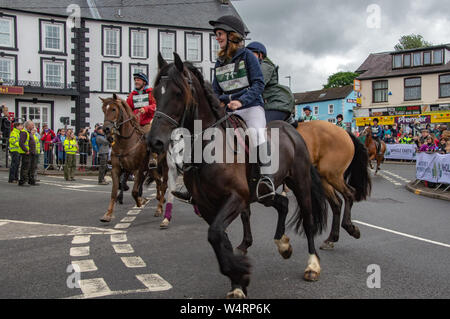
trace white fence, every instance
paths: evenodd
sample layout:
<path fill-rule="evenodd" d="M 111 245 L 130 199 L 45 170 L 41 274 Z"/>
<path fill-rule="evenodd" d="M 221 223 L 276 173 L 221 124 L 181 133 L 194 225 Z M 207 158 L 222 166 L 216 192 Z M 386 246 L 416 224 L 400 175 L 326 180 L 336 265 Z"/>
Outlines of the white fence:
<path fill-rule="evenodd" d="M 416 145 L 414 144 L 386 144 L 385 160 L 386 159 L 408 160 L 416 160 Z"/>
<path fill-rule="evenodd" d="M 422 153 L 417 153 L 416 170 L 416 177 L 418 180 L 427 181 L 432 183 L 445 184 L 450 184 L 450 154 L 426 153 L 420 152 Z"/>

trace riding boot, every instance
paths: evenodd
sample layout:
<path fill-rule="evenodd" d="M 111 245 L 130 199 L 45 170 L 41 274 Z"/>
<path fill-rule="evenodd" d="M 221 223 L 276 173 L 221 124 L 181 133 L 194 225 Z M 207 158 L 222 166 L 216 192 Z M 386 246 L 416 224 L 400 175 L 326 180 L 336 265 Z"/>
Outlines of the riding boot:
<path fill-rule="evenodd" d="M 172 191 L 172 194 L 178 199 L 182 201 L 186 202 L 190 204 L 192 203 L 192 196 L 189 191 L 184 192 L 180 191 Z"/>
<path fill-rule="evenodd" d="M 261 155 L 260 153 L 261 147 L 265 146 L 267 151 L 266 155 L 270 158 L 272 154 L 269 140 L 257 147 L 257 154 L 258 164 L 260 168 L 260 178 L 257 184 L 256 189 L 256 193 L 258 201 L 269 198 L 271 200 L 273 200 L 275 195 L 275 186 L 273 176 L 272 174 L 264 173 L 262 171 L 264 167 L 270 167 L 271 163 L 269 159 L 268 163 L 264 163 L 261 159 Z"/>

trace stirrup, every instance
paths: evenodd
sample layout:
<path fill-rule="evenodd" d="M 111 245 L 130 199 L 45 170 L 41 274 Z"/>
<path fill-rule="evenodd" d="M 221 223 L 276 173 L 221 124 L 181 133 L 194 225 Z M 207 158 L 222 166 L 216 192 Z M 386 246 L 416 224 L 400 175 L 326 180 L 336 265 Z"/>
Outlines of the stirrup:
<path fill-rule="evenodd" d="M 271 178 L 270 178 L 266 176 L 261 176 L 261 177 L 258 182 L 256 188 L 256 196 L 258 201 L 260 201 L 266 198 L 270 197 L 274 197 L 276 194 L 275 190 L 275 186 Z M 272 191 L 267 194 L 260 196 L 259 193 L 259 187 L 261 183 L 265 183 Z"/>
<path fill-rule="evenodd" d="M 190 193 L 189 192 L 185 192 L 173 191 L 171 193 L 179 200 L 186 203 L 191 204 L 192 204 L 192 197 Z"/>

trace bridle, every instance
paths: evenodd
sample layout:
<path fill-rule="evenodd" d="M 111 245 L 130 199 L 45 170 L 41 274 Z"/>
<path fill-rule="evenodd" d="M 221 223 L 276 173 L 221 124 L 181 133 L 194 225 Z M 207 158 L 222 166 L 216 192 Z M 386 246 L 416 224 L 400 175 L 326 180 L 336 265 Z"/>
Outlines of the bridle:
<path fill-rule="evenodd" d="M 185 122 L 188 115 L 188 109 L 193 109 L 195 113 L 194 120 L 198 112 L 198 104 L 193 98 L 190 105 L 185 106 L 180 123 L 169 115 L 161 111 L 155 111 L 155 119 L 157 118 L 165 120 L 175 129 L 178 128 L 185 128 Z M 192 140 L 196 140 L 200 136 L 207 130 L 210 128 L 216 127 L 227 120 L 231 115 L 226 113 L 226 115 L 218 120 L 213 124 L 209 126 L 201 132 L 197 134 L 194 134 L 190 136 Z M 191 91 L 192 97 L 196 96 L 196 91 L 193 82 L 191 73 L 187 68 L 187 77 L 184 76 L 184 78 L 187 82 Z M 168 81 L 170 77 L 166 76 L 162 76 L 160 80 Z"/>
<path fill-rule="evenodd" d="M 132 117 L 128 118 L 127 120 L 123 120 L 123 118 L 124 118 L 122 109 L 118 104 L 119 114 L 120 112 L 118 119 L 114 121 L 109 120 L 105 120 L 105 123 L 111 123 L 112 125 L 112 130 L 111 135 L 119 137 L 117 138 L 127 139 L 131 138 L 137 129 L 133 124 L 133 129 L 130 135 L 129 136 L 125 136 L 121 134 L 121 127 L 126 123 L 132 120 Z"/>

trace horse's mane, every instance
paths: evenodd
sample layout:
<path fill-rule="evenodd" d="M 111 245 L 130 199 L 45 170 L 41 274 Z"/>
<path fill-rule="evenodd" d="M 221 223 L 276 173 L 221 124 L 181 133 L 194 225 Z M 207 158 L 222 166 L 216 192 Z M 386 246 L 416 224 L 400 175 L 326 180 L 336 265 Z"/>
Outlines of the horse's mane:
<path fill-rule="evenodd" d="M 200 84 L 203 90 L 208 103 L 213 111 L 215 117 L 219 119 L 224 116 L 225 110 L 224 108 L 220 106 L 220 101 L 216 96 L 213 89 L 211 84 L 205 80 L 201 72 L 190 62 L 184 62 L 184 66 L 196 77 Z M 191 92 L 186 81 L 180 74 L 173 63 L 171 63 L 163 67 L 158 74 L 155 80 L 155 87 L 158 85 L 162 78 L 166 76 L 170 77 L 179 88 L 186 92 L 186 97 L 187 101 L 191 99 Z"/>
<path fill-rule="evenodd" d="M 130 122 L 131 122 L 133 127 L 137 129 L 139 133 L 143 134 L 145 133 L 143 129 L 138 121 L 136 116 L 135 115 L 132 111 L 131 107 L 128 105 L 126 101 L 120 98 L 117 99 L 117 100 L 112 97 L 110 98 L 105 98 L 103 104 L 104 106 L 112 103 L 115 104 L 124 111 L 129 118 L 131 118 Z"/>

